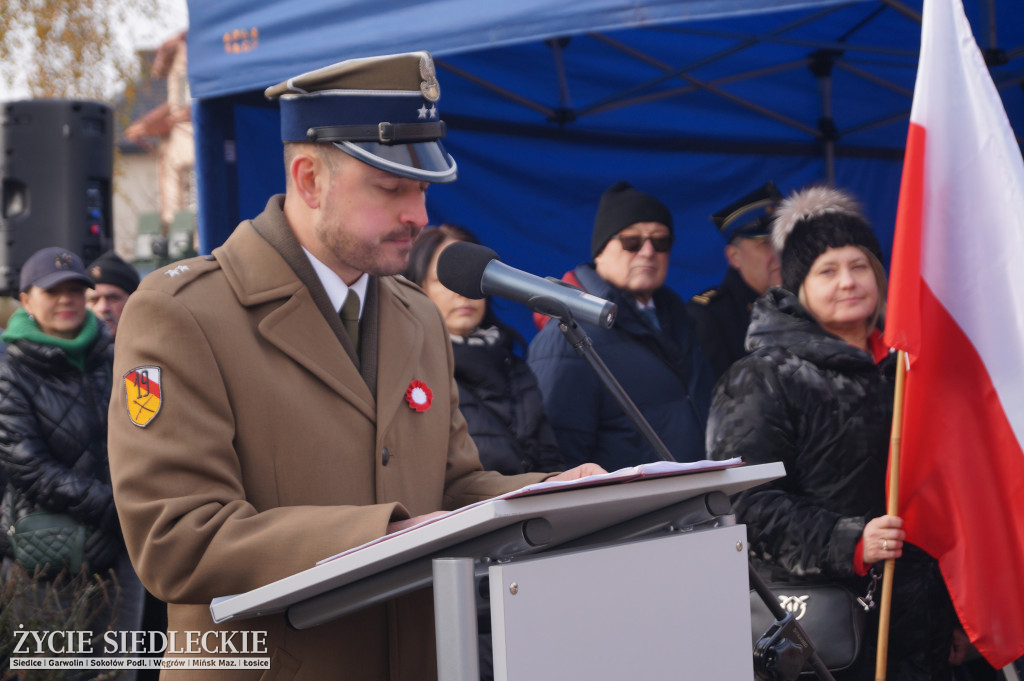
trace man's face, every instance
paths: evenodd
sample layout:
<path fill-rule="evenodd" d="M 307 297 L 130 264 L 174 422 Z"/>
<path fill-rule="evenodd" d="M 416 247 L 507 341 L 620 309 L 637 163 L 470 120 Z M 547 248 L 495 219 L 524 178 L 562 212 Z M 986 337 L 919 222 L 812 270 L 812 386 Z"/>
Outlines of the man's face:
<path fill-rule="evenodd" d="M 621 231 L 607 243 L 602 251 L 594 259 L 597 273 L 604 279 L 616 287 L 631 294 L 639 300 L 646 303 L 654 292 L 663 285 L 668 272 L 669 252 L 657 252 L 649 237 L 659 238 L 670 237 L 671 233 L 666 225 L 656 222 L 633 223 Z M 638 251 L 632 253 L 623 248 L 621 238 L 638 237 L 644 239 Z"/>
<path fill-rule="evenodd" d="M 767 235 L 749 238 L 738 238 L 726 247 L 726 255 L 730 265 L 739 271 L 744 281 L 759 294 L 765 293 L 769 287 L 781 285 L 781 271 L 779 261 Z"/>
<path fill-rule="evenodd" d="M 335 149 L 322 149 L 321 154 L 333 154 L 331 168 L 325 163 L 321 164 L 320 180 L 326 183 L 312 233 L 319 245 L 314 254 L 350 284 L 365 272 L 377 276 L 394 275 L 405 271 L 413 242 L 427 222 L 425 195 L 428 183 L 399 177 L 371 167 Z"/>
<path fill-rule="evenodd" d="M 106 324 L 110 331 L 112 336 L 116 336 L 116 332 L 119 320 L 128 298 L 128 293 L 118 286 L 104 283 L 97 283 L 93 289 L 86 289 L 86 307 L 92 311 L 98 318 Z"/>

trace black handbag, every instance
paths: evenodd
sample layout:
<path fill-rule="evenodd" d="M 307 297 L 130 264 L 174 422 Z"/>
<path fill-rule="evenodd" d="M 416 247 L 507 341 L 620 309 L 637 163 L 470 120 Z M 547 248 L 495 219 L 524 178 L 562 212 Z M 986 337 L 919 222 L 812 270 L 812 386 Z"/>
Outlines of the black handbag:
<path fill-rule="evenodd" d="M 86 527 L 68 515 L 46 511 L 34 511 L 14 522 L 8 530 L 9 539 L 15 560 L 26 572 L 33 574 L 38 569 L 41 576 L 52 577 L 65 569 L 76 573 L 86 566 L 85 551 Z"/>
<path fill-rule="evenodd" d="M 854 593 L 841 585 L 824 583 L 811 585 L 791 584 L 768 584 L 769 588 L 778 598 L 784 610 L 792 613 L 807 634 L 825 665 L 831 671 L 839 671 L 850 667 L 857 659 L 860 653 L 866 618 L 865 608 Z M 776 620 L 757 592 L 750 591 L 752 639 L 755 644 Z"/>

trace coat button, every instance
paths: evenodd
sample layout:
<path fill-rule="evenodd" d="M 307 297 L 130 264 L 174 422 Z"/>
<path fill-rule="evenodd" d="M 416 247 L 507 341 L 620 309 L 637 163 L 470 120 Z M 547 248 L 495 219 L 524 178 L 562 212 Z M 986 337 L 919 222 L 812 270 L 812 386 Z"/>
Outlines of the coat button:
<path fill-rule="evenodd" d="M 387 466 L 389 462 L 390 458 L 390 453 L 387 447 L 383 447 L 381 451 L 381 459 L 382 465 Z"/>

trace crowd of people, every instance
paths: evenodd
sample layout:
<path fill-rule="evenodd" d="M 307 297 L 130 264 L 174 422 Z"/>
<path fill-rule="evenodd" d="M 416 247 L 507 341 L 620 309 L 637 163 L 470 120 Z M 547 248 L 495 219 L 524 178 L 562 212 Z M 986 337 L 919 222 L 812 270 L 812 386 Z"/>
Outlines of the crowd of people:
<path fill-rule="evenodd" d="M 132 566 L 121 533 L 112 492 L 107 453 L 107 411 L 113 383 L 112 368 L 114 335 L 123 302 L 140 282 L 136 271 L 111 251 L 95 261 L 88 274 L 78 255 L 62 247 L 46 247 L 29 257 L 19 271 L 19 308 L 13 312 L 1 337 L 6 345 L 0 366 L 0 479 L 5 483 L 0 498 L 0 523 L 7 531 L 0 535 L 0 577 L 21 587 L 5 592 L 17 597 L 7 604 L 21 619 L 49 598 L 59 600 L 55 612 L 65 612 L 51 627 L 71 620 L 83 588 L 51 589 L 52 580 L 84 569 L 99 576 L 104 592 L 81 623 L 97 631 L 137 631 L 141 624 L 145 591 Z M 34 517 L 74 524 L 75 545 L 70 555 L 45 555 L 56 564 L 46 563 L 28 547 L 19 544 Z M 132 671 L 121 676 L 127 681 L 137 678 Z M 91 299 L 102 290 L 102 301 Z M 117 296 L 120 306 L 107 302 Z"/>
<path fill-rule="evenodd" d="M 1 338 L 8 346 L 0 362 L 0 520 L 7 529 L 35 511 L 67 517 L 83 529 L 83 553 L 65 567 L 112 575 L 124 593 L 115 612 L 103 612 L 100 628 L 157 626 L 177 631 L 266 630 L 272 665 L 284 678 L 323 679 L 346 667 L 355 679 L 432 678 L 435 665 L 432 605 L 418 592 L 305 631 L 291 630 L 280 614 L 237 623 L 213 623 L 208 604 L 215 597 L 248 591 L 312 566 L 319 560 L 459 507 L 545 479 L 572 479 L 656 460 L 656 454 L 586 363 L 542 314 L 532 342 L 497 317 L 489 299 L 471 300 L 446 289 L 437 279 L 437 257 L 450 243 L 479 240 L 457 224 L 428 227 L 424 196 L 429 184 L 454 181 L 457 167 L 440 142 L 439 85 L 428 53 L 348 61 L 295 77 L 266 91 L 281 107 L 287 189 L 211 254 L 157 270 L 140 284 L 134 269 L 111 252 L 85 268 L 77 254 L 56 246 L 37 252 L 21 266 L 20 303 Z M 892 406 L 894 356 L 882 342 L 886 280 L 882 248 L 853 196 L 826 185 L 799 189 L 786 198 L 769 182 L 713 215 L 728 265 L 722 283 L 687 300 L 664 284 L 678 228 L 663 201 L 621 180 L 597 197 L 589 255 L 563 281 L 618 305 L 612 328 L 586 327 L 595 349 L 676 461 L 740 457 L 748 463 L 784 462 L 786 477 L 738 494 L 733 509 L 748 531 L 750 559 L 768 582 L 839 582 L 863 593 L 883 560 L 898 560 L 889 678 L 949 681 L 958 624 L 934 560 L 907 542 L 900 517 L 885 514 L 885 479 Z M 858 660 L 837 679 L 874 679 L 873 635 Z M 26 569 L 14 543 L 0 533 L 4 580 Z M 389 120 L 388 142 L 365 132 Z M 221 678 L 217 670 L 199 669 L 186 678 Z"/>

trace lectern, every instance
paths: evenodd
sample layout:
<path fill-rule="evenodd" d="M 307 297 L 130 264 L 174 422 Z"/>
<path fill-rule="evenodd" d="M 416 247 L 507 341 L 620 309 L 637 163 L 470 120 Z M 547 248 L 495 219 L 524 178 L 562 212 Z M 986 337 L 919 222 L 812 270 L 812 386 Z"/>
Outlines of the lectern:
<path fill-rule="evenodd" d="M 556 487 L 527 488 L 472 506 L 328 559 L 309 569 L 246 593 L 217 599 L 210 606 L 216 622 L 284 611 L 291 626 L 302 630 L 423 587 L 434 586 L 439 678 L 443 681 L 474 681 L 478 678 L 477 615 L 481 602 L 489 600 L 496 680 L 508 681 L 584 678 L 595 680 L 686 678 L 729 681 L 752 679 L 748 569 L 745 529 L 734 522 L 727 496 L 784 475 L 782 463 L 751 466 L 732 463 L 689 471 L 619 476 Z"/>

